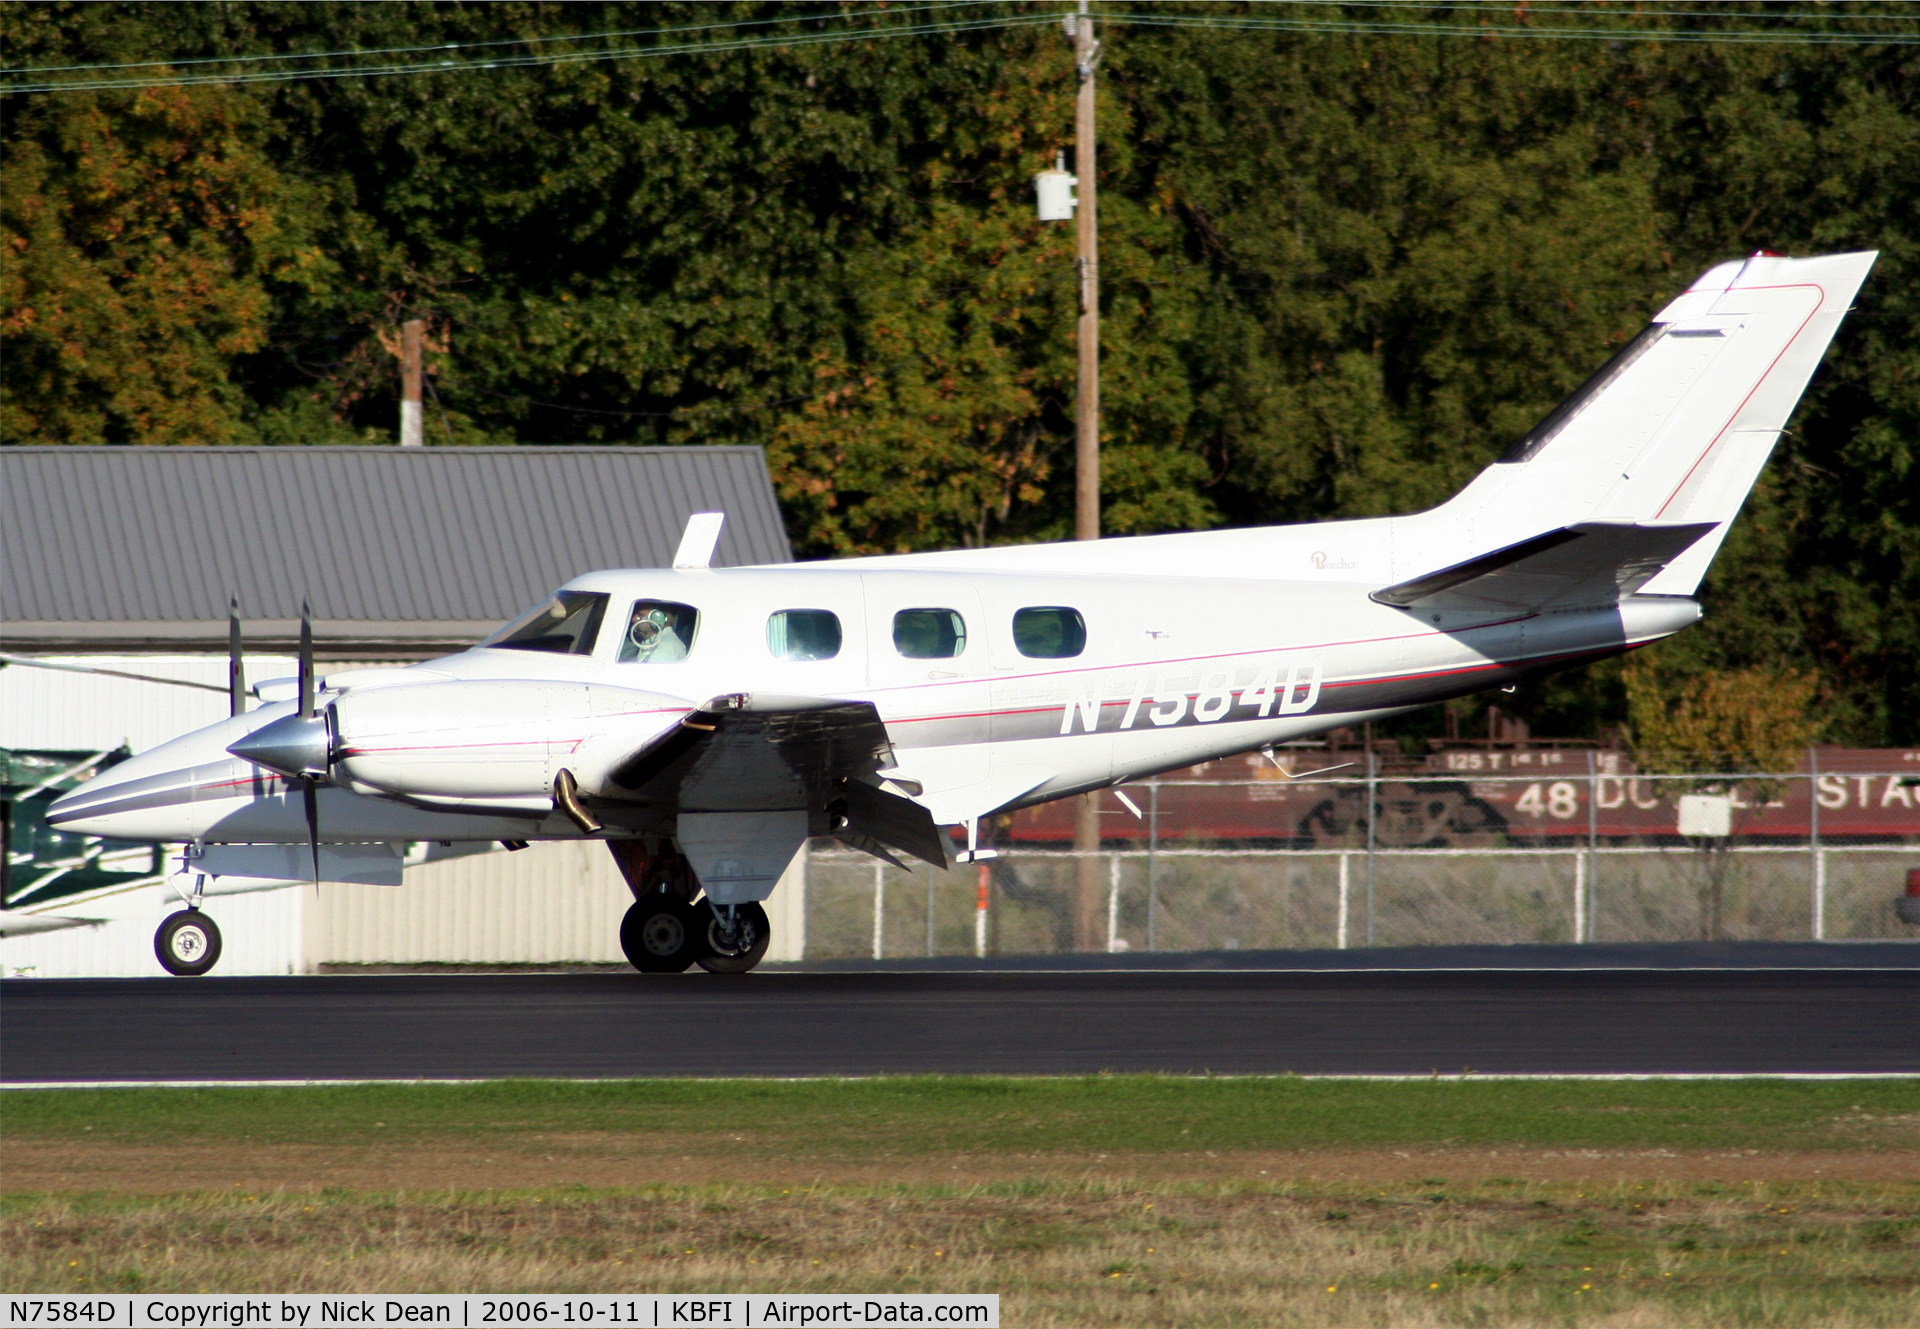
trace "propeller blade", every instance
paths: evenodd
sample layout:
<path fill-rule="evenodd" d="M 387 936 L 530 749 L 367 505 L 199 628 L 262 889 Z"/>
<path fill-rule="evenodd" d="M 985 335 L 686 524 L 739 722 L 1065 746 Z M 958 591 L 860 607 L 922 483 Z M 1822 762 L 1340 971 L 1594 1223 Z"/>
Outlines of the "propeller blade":
<path fill-rule="evenodd" d="M 306 822 L 308 828 L 313 880 L 316 887 L 320 881 L 320 867 L 318 797 L 317 782 L 308 777 L 302 781 Z"/>
<path fill-rule="evenodd" d="M 231 595 L 230 600 L 229 631 L 229 681 L 230 715 L 237 716 L 245 712 L 245 686 L 242 649 L 242 633 L 238 609 L 237 595 Z"/>
<path fill-rule="evenodd" d="M 299 715 L 303 718 L 311 718 L 314 713 L 314 701 L 315 687 L 311 615 L 309 602 L 303 598 L 300 632 L 298 665 Z"/>

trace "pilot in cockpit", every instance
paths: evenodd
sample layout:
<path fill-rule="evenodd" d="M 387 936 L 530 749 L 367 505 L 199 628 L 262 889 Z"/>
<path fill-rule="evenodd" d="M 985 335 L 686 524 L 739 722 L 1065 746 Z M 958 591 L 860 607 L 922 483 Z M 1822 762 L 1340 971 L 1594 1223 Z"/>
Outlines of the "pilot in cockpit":
<path fill-rule="evenodd" d="M 651 663 L 677 662 L 686 659 L 697 620 L 697 612 L 689 606 L 669 602 L 642 600 L 634 605 L 619 657 L 622 662 Z"/>

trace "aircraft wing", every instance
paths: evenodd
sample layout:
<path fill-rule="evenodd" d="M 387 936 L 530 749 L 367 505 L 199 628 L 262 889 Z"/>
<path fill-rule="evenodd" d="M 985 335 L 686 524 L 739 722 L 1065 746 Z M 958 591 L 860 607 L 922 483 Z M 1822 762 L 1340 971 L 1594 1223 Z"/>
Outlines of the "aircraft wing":
<path fill-rule="evenodd" d="M 1716 523 L 1632 523 L 1584 522 L 1558 529 L 1452 566 L 1383 588 L 1370 596 L 1376 602 L 1415 610 L 1524 611 L 1595 606 L 1616 603 L 1652 579 L 1665 565 L 1714 528 Z"/>
<path fill-rule="evenodd" d="M 799 809 L 825 814 L 827 832 L 871 853 L 877 845 L 898 848 L 944 868 L 948 864 L 946 840 L 923 806 L 879 787 L 883 772 L 894 765 L 894 752 L 884 724 L 870 702 L 760 694 L 733 694 L 709 700 L 683 717 L 679 724 L 614 766 L 603 800 L 644 803 L 676 811 L 741 811 Z"/>

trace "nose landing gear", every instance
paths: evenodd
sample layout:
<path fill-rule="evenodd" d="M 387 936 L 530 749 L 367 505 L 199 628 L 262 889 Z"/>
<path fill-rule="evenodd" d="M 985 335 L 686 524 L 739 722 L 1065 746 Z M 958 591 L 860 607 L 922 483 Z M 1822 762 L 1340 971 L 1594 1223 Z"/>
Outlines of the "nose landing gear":
<path fill-rule="evenodd" d="M 201 976 L 210 971 L 218 961 L 222 947 L 221 934 L 213 921 L 195 906 L 169 914 L 156 931 L 154 943 L 156 957 L 163 968 L 175 976 Z"/>
<path fill-rule="evenodd" d="M 205 874 L 195 874 L 192 893 L 174 887 L 186 907 L 166 917 L 156 931 L 154 942 L 155 955 L 161 966 L 173 976 L 196 977 L 208 973 L 217 963 L 222 951 L 221 935 L 213 920 L 199 910 L 206 883 Z"/>

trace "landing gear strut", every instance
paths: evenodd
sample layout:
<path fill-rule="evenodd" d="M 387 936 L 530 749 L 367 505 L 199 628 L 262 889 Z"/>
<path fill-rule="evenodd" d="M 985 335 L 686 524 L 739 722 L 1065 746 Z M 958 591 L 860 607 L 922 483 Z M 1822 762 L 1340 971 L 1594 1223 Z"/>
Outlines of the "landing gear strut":
<path fill-rule="evenodd" d="M 221 934 L 213 921 L 196 907 L 190 907 L 167 916 L 156 931 L 154 943 L 156 957 L 163 968 L 175 976 L 201 976 L 210 971 L 218 961 L 222 947 Z"/>
<path fill-rule="evenodd" d="M 212 920 L 200 911 L 207 875 L 196 873 L 190 894 L 175 885 L 174 889 L 187 907 L 164 918 L 156 931 L 154 945 L 157 960 L 166 971 L 175 976 L 197 977 L 208 973 L 218 961 L 222 948 L 221 934 Z"/>

